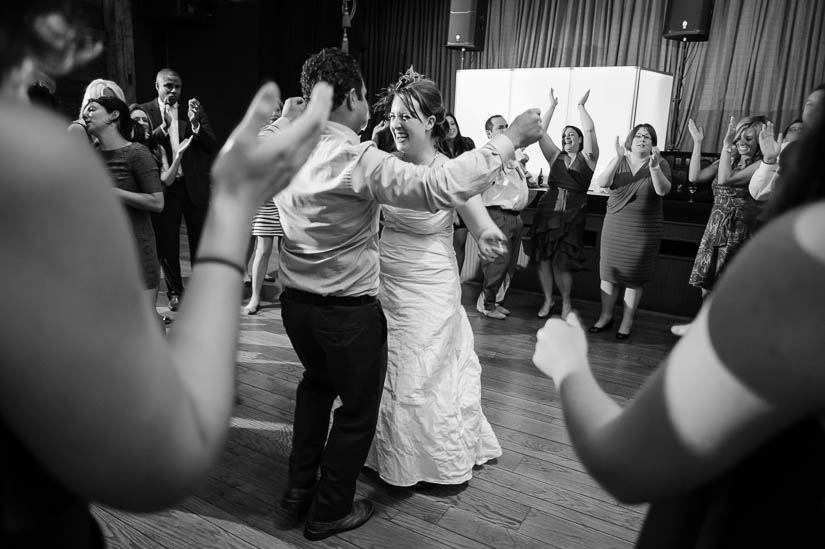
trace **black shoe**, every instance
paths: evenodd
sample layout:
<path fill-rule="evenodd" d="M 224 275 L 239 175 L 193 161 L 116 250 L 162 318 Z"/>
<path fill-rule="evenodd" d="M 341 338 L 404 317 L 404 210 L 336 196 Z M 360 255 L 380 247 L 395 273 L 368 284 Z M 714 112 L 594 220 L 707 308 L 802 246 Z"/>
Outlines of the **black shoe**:
<path fill-rule="evenodd" d="M 321 540 L 336 534 L 357 528 L 364 524 L 372 515 L 374 511 L 374 506 L 369 500 L 359 500 L 353 503 L 352 511 L 348 515 L 341 519 L 329 522 L 314 521 L 308 520 L 305 525 L 304 532 L 304 537 L 310 540 L 315 541 Z"/>
<path fill-rule="evenodd" d="M 614 323 L 614 319 L 610 319 L 607 323 L 600 327 L 595 324 L 591 326 L 588 330 L 588 332 L 593 333 L 598 333 L 612 328 Z"/>
<path fill-rule="evenodd" d="M 167 315 L 163 315 L 162 318 L 164 325 L 168 325 L 172 323 L 174 320 L 174 318 Z"/>
<path fill-rule="evenodd" d="M 618 340 L 625 340 L 629 338 L 630 334 L 630 332 L 624 333 L 617 331 L 614 337 Z"/>
<path fill-rule="evenodd" d="M 286 490 L 280 502 L 281 507 L 294 515 L 299 516 L 305 513 L 309 508 L 314 496 L 314 489 L 309 489 L 291 488 Z"/>
<path fill-rule="evenodd" d="M 177 311 L 179 307 L 180 303 L 180 297 L 176 295 L 174 295 L 169 298 L 169 304 L 168 306 L 171 311 Z"/>

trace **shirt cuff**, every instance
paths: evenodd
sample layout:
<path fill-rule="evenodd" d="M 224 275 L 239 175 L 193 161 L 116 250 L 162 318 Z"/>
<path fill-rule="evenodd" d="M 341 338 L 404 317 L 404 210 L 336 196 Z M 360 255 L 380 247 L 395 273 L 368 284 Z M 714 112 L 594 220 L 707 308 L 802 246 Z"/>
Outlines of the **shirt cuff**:
<path fill-rule="evenodd" d="M 503 163 L 510 161 L 515 159 L 515 147 L 511 140 L 504 134 L 499 134 L 490 139 L 488 144 L 498 151 Z"/>

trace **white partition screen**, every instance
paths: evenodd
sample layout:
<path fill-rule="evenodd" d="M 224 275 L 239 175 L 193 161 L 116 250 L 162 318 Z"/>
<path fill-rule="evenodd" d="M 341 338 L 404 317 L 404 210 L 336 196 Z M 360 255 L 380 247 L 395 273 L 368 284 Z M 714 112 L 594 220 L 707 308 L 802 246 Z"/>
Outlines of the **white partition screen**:
<path fill-rule="evenodd" d="M 657 130 L 659 148 L 663 150 L 667 141 L 668 119 L 673 79 L 672 75 L 630 67 L 594 67 L 590 68 L 487 69 L 459 70 L 456 76 L 455 114 L 463 135 L 470 137 L 479 145 L 488 141 L 483 124 L 492 114 L 504 115 L 509 121 L 528 108 L 538 107 L 543 111 L 547 108 L 549 91 L 552 86 L 559 101 L 548 131 L 554 142 L 559 146 L 562 128 L 567 125 L 581 126 L 577 106 L 579 99 L 590 88 L 587 109 L 594 121 L 601 154 L 595 172 L 599 173 L 615 155 L 614 143 L 617 135 L 622 143 L 634 124 L 648 122 Z M 536 177 L 542 170 L 546 177 L 549 167 L 536 143 L 525 150 L 530 158 L 528 168 Z"/>

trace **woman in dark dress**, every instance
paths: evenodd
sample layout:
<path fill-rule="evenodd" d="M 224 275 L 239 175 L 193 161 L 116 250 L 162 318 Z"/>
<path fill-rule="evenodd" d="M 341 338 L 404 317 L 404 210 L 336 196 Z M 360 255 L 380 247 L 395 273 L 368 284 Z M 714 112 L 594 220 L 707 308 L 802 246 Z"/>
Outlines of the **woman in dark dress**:
<path fill-rule="evenodd" d="M 821 120 L 799 144 L 801 153 L 783 174 L 783 184 L 805 192 L 789 205 L 792 209 L 807 200 L 817 200 L 770 220 L 739 252 L 704 304 L 691 328 L 623 410 L 600 388 L 588 366 L 586 337 L 574 313 L 565 321 L 552 318 L 539 333 L 533 361 L 558 386 L 567 428 L 577 454 L 590 474 L 618 499 L 629 503 L 652 502 L 636 545 L 640 548 L 717 549 L 736 547 L 825 547 L 825 419 L 825 384 L 823 322 L 825 307 L 825 179 L 820 156 L 825 147 L 825 120 Z"/>
<path fill-rule="evenodd" d="M 667 162 L 660 157 L 655 129 L 650 124 L 637 124 L 630 133 L 623 146 L 616 137 L 615 147 L 617 155 L 596 179 L 599 186 L 611 188 L 601 235 L 600 260 L 601 296 L 601 314 L 589 330 L 592 334 L 612 327 L 614 307 L 621 287 L 625 288 L 622 321 L 616 332 L 616 338 L 622 340 L 629 336 L 635 313 L 642 295 L 642 288 L 652 275 L 658 253 L 663 227 L 662 199 L 671 189 L 671 171 Z"/>
<path fill-rule="evenodd" d="M 104 160 L 114 183 L 116 194 L 124 205 L 131 225 L 142 270 L 145 287 L 148 291 L 148 300 L 154 309 L 160 277 L 154 230 L 152 226 L 150 212 L 161 212 L 164 206 L 164 196 L 157 163 L 155 158 L 146 146 L 132 141 L 142 139 L 144 130 L 131 119 L 127 105 L 118 98 L 105 96 L 91 100 L 83 116 L 89 134 L 97 139 Z"/>
<path fill-rule="evenodd" d="M 531 231 L 532 243 L 532 260 L 537 263 L 537 269 L 545 300 L 537 315 L 540 319 L 548 317 L 553 304 L 553 283 L 558 286 L 562 299 L 561 315 L 564 319 L 571 310 L 572 272 L 582 270 L 584 266 L 584 234 L 586 219 L 586 196 L 599 155 L 598 145 L 593 121 L 585 107 L 590 91 L 589 89 L 579 101 L 578 105 L 583 131 L 574 126 L 566 126 L 562 133 L 562 150 L 549 138 L 539 140 L 540 147 L 550 166 L 548 177 L 548 187 L 538 204 Z M 549 108 L 541 120 L 546 130 L 558 102 L 551 87 Z"/>

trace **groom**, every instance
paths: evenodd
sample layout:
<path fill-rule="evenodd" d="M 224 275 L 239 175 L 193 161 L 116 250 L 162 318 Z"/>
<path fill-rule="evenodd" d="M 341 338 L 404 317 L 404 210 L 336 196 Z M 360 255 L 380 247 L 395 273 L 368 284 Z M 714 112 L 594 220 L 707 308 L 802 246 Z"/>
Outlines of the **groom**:
<path fill-rule="evenodd" d="M 433 211 L 455 207 L 491 185 L 505 162 L 513 158 L 515 148 L 534 142 L 543 134 L 537 108 L 516 118 L 510 128 L 485 145 L 435 168 L 411 165 L 377 149 L 373 142 L 360 143 L 358 135 L 367 125 L 370 109 L 361 72 L 354 58 L 334 47 L 312 55 L 302 67 L 301 86 L 306 97 L 317 81 L 326 81 L 334 86 L 333 109 L 321 140 L 289 188 L 276 197 L 284 235 L 280 269 L 285 289 L 281 296 L 283 324 L 305 371 L 297 389 L 292 450 L 289 462 L 288 485 L 281 505 L 296 513 L 309 511 L 303 535 L 314 541 L 363 525 L 374 511 L 368 500 L 353 501 L 357 477 L 365 461 L 374 434 L 387 363 L 387 324 L 377 296 L 379 275 L 378 230 L 381 203 L 413 209 Z M 343 404 L 335 410 L 332 427 L 327 435 L 332 404 L 339 395 Z"/>

